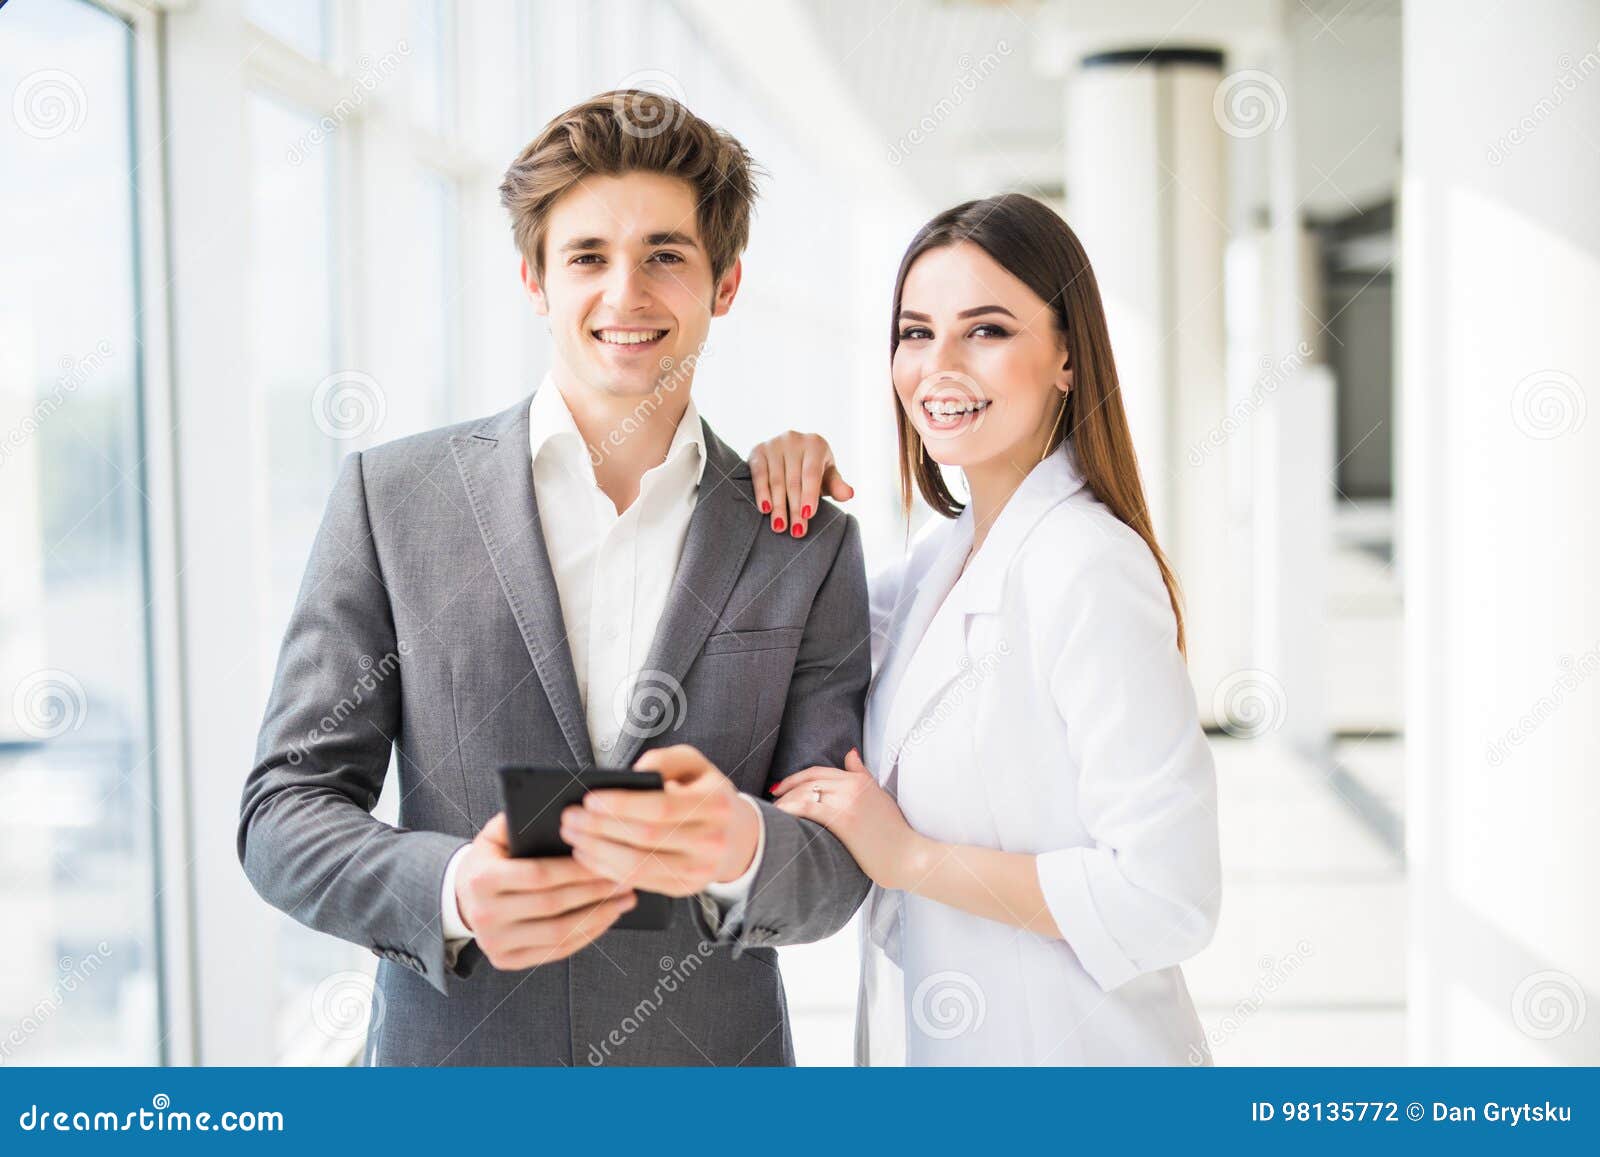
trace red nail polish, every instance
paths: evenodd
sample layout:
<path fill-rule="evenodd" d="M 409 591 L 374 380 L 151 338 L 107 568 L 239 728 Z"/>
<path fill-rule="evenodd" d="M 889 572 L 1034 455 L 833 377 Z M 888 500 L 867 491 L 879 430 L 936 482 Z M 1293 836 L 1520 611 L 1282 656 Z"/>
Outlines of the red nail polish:
<path fill-rule="evenodd" d="M 812 509 L 810 505 L 805 505 L 802 509 L 802 518 L 809 518 L 812 513 Z"/>
<path fill-rule="evenodd" d="M 767 514 L 771 512 L 771 505 L 770 501 L 764 501 L 761 504 L 761 511 L 763 514 Z"/>
<path fill-rule="evenodd" d="M 785 521 L 781 518 L 774 518 L 772 524 L 774 532 L 782 532 L 785 528 Z"/>
<path fill-rule="evenodd" d="M 792 530 L 793 537 L 803 537 L 804 533 L 804 524 L 800 522 L 796 522 Z"/>

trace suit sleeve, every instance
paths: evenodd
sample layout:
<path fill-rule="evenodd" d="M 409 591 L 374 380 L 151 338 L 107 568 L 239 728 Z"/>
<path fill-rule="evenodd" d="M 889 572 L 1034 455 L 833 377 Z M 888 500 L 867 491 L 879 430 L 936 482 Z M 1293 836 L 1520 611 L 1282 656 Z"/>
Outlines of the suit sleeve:
<path fill-rule="evenodd" d="M 361 454 L 347 457 L 327 506 L 286 631 L 252 767 L 244 785 L 237 835 L 238 856 L 252 885 L 265 900 L 307 926 L 358 944 L 418 972 L 444 993 L 446 957 L 439 898 L 447 864 L 464 842 L 459 836 L 393 827 L 372 817 L 390 762 L 392 741 L 398 736 L 406 644 L 398 640 L 369 522 Z"/>
<path fill-rule="evenodd" d="M 1220 907 L 1220 865 L 1214 763 L 1197 714 L 1193 687 L 1176 639 L 1175 618 L 1155 560 L 1144 545 L 1123 539 L 1086 566 L 1036 619 L 1052 625 L 1042 647 L 1050 692 L 1065 725 L 1068 752 L 1078 771 L 1078 811 L 1092 843 L 1042 853 L 1035 859 L 1042 892 L 1060 931 L 1092 978 L 1107 992 L 1144 972 L 1176 964 L 1200 951 L 1212 937 Z"/>
<path fill-rule="evenodd" d="M 866 689 L 871 669 L 867 588 L 859 529 L 854 519 L 842 515 L 838 549 L 811 607 L 789 686 L 768 785 L 812 765 L 842 766 L 848 750 L 861 744 Z M 705 897 L 697 909 L 704 931 L 717 943 L 732 943 L 736 957 L 746 947 L 812 942 L 842 929 L 865 896 L 871 884 L 840 841 L 818 823 L 789 815 L 765 799 L 757 800 L 765 830 L 765 848 L 747 899 L 725 915 Z"/>

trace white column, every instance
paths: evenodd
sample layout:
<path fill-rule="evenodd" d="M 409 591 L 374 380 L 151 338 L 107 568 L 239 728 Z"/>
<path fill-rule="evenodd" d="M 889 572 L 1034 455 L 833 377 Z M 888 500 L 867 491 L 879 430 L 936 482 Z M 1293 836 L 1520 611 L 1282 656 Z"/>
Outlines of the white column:
<path fill-rule="evenodd" d="M 1122 393 L 1158 537 L 1177 571 L 1186 598 L 1190 664 L 1203 718 L 1210 722 L 1213 691 L 1238 661 L 1232 642 L 1242 637 L 1242 625 L 1232 621 L 1224 515 L 1226 492 L 1223 458 L 1213 455 L 1198 468 L 1187 464 L 1191 446 L 1208 439 L 1225 418 L 1224 252 L 1227 236 L 1225 135 L 1212 106 L 1223 71 L 1220 51 L 1158 49 L 1095 53 L 1084 58 L 1067 85 L 1066 189 L 1069 221 L 1088 251 L 1104 299 Z"/>
<path fill-rule="evenodd" d="M 1476 10 L 1470 22 L 1446 0 L 1408 0 L 1404 15 L 1404 175 L 1401 218 L 1400 419 L 1407 639 L 1407 847 L 1411 874 L 1408 996 L 1410 1060 L 1429 1064 L 1600 1063 L 1600 521 L 1600 413 L 1600 330 L 1594 313 L 1600 290 L 1600 7 L 1577 1 Z"/>

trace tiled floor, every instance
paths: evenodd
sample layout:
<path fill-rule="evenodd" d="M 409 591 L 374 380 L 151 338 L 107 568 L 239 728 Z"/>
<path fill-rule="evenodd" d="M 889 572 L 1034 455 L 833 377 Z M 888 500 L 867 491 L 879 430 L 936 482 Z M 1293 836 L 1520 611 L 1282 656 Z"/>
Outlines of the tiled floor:
<path fill-rule="evenodd" d="M 1246 741 L 1219 735 L 1212 740 L 1217 766 L 1224 870 L 1224 907 L 1213 943 L 1184 969 L 1218 1065 L 1291 1064 L 1382 1065 L 1405 1064 L 1405 877 L 1398 844 L 1403 799 L 1399 648 L 1400 611 L 1392 568 L 1378 553 L 1345 549 L 1334 558 L 1329 614 L 1333 693 L 1328 712 L 1342 736 L 1321 766 L 1266 738 Z M 825 943 L 783 950 L 783 964 L 801 1064 L 850 1064 L 856 971 L 854 927 Z"/>

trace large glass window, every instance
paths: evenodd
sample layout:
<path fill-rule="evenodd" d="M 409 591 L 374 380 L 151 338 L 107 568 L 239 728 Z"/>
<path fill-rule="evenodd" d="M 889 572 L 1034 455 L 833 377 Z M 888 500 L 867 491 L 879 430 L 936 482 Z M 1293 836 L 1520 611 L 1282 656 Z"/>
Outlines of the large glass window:
<path fill-rule="evenodd" d="M 0 42 L 0 86 L 14 114 L 0 123 L 0 170 L 7 174 L 0 229 L 0 537 L 6 556 L 0 567 L 0 926 L 5 927 L 5 966 L 0 969 L 0 1064 L 154 1064 L 162 1061 L 158 975 L 155 764 L 151 733 L 138 281 L 130 29 L 120 20 L 85 3 L 9 5 Z"/>

